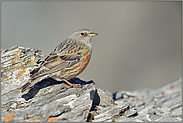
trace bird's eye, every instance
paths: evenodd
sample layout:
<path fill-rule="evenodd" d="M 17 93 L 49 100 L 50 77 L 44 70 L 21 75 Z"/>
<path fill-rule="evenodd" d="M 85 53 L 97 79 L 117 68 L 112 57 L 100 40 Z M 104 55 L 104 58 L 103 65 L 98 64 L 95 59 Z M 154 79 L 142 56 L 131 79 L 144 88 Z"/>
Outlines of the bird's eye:
<path fill-rule="evenodd" d="M 85 34 L 83 33 L 79 33 L 83 36 Z"/>

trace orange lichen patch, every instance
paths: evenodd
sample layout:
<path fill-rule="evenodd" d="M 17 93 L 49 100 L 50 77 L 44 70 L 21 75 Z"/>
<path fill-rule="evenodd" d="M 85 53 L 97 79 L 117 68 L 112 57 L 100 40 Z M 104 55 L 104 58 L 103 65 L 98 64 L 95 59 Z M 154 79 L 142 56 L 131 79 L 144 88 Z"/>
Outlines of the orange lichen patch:
<path fill-rule="evenodd" d="M 10 114 L 6 114 L 5 117 L 5 122 L 9 121 L 10 120 L 12 116 Z"/>
<path fill-rule="evenodd" d="M 38 120 L 39 116 L 34 117 L 36 118 L 31 118 L 32 121 L 36 121 L 37 118 Z"/>
<path fill-rule="evenodd" d="M 87 117 L 90 115 L 86 114 L 84 115 Z"/>
<path fill-rule="evenodd" d="M 89 110 L 86 111 L 88 112 L 84 115 L 87 117 L 89 116 Z"/>
<path fill-rule="evenodd" d="M 2 51 L 2 53 L 5 53 L 5 51 Z"/>
<path fill-rule="evenodd" d="M 3 119 L 2 117 L 1 122 L 4 122 L 4 118 Z"/>
<path fill-rule="evenodd" d="M 15 116 L 15 113 L 10 113 L 12 114 L 5 114 L 5 122 L 7 122 L 11 119 L 14 114 Z"/>
<path fill-rule="evenodd" d="M 51 117 L 48 119 L 48 123 L 49 122 L 53 121 L 57 119 L 57 117 Z"/>
<path fill-rule="evenodd" d="M 12 112 L 11 114 L 12 116 L 16 114 Z"/>
<path fill-rule="evenodd" d="M 19 77 L 23 74 L 18 73 L 17 76 L 18 77 Z"/>

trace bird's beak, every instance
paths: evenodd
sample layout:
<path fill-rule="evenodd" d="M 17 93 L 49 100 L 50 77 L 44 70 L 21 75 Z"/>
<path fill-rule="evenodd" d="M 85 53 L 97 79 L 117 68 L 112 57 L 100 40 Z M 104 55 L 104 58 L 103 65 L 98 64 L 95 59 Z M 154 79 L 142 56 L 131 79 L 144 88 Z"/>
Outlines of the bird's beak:
<path fill-rule="evenodd" d="M 90 32 L 88 36 L 91 37 L 98 35 L 98 33 L 95 33 L 91 32 L 91 34 Z"/>

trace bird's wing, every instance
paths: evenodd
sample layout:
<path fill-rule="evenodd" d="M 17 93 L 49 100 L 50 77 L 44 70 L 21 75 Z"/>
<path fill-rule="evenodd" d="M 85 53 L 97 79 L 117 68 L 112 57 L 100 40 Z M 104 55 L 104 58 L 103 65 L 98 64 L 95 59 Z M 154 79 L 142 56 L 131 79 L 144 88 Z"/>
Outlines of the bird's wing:
<path fill-rule="evenodd" d="M 66 40 L 56 47 L 52 53 L 47 57 L 41 65 L 41 68 L 35 73 L 31 75 L 31 78 L 34 79 L 41 76 L 51 73 L 61 70 L 65 68 L 68 68 L 72 66 L 81 60 L 82 54 L 79 52 L 84 48 L 84 44 L 80 43 L 76 43 L 78 42 L 74 39 L 66 39 Z"/>

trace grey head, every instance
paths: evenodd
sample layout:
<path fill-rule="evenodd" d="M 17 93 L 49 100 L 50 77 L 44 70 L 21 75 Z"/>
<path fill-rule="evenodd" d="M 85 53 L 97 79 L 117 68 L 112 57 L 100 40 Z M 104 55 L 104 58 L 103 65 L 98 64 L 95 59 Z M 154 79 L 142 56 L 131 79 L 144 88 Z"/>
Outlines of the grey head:
<path fill-rule="evenodd" d="M 84 43 L 91 43 L 91 38 L 99 34 L 93 32 L 88 29 L 81 29 L 76 31 L 72 34 L 71 33 L 71 37 L 70 35 L 69 38 L 73 38 L 78 40 Z"/>

